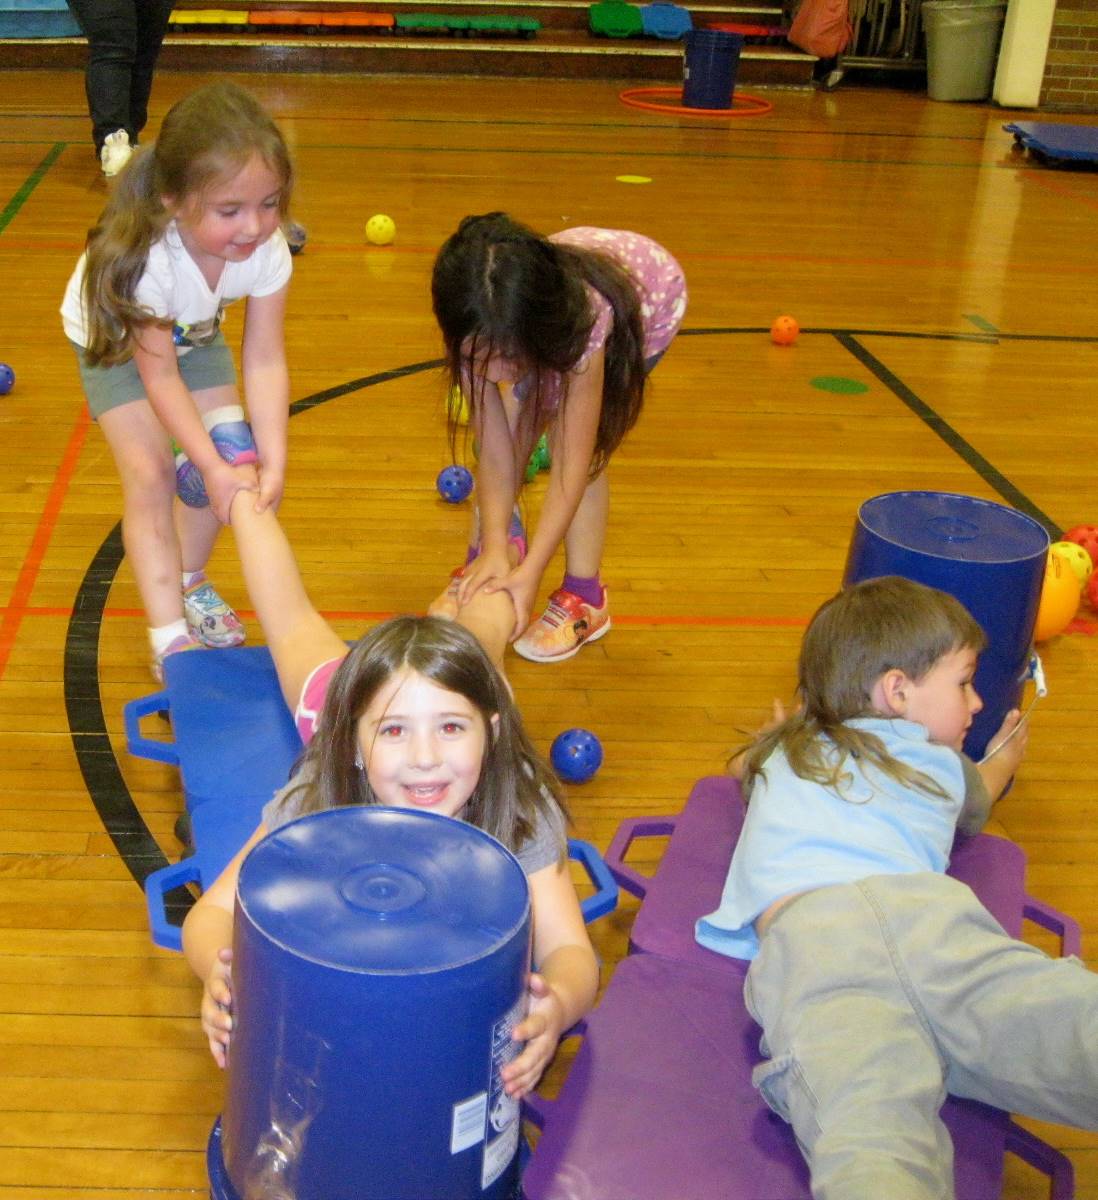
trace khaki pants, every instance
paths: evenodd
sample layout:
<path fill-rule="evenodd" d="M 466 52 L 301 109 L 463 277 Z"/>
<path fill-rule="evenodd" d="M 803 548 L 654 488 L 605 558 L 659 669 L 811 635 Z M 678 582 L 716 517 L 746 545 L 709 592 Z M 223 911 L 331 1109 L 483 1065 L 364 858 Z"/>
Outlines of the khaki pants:
<path fill-rule="evenodd" d="M 978 1100 L 1013 1112 L 1090 1129 L 1098 1128 L 1098 978 L 1073 959 L 1056 960 L 1008 936 L 965 885 L 938 874 L 870 876 L 855 884 L 824 887 L 795 900 L 775 918 L 748 973 L 745 996 L 749 1010 L 764 1029 L 763 1052 L 772 1058 L 755 1069 L 754 1081 L 770 1106 L 791 1124 L 811 1171 L 813 1195 L 818 1200 L 921 1200 L 953 1197 L 952 1143 L 938 1113 L 947 1093 Z"/>

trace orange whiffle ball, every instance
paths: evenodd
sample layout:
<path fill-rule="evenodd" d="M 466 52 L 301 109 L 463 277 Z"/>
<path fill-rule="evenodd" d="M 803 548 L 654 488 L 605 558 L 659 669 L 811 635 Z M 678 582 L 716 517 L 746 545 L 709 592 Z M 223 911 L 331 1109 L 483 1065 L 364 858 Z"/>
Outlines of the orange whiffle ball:
<path fill-rule="evenodd" d="M 770 332 L 771 339 L 774 344 L 784 346 L 792 345 L 796 340 L 800 331 L 797 321 L 791 315 L 781 315 L 776 318 L 772 324 Z"/>

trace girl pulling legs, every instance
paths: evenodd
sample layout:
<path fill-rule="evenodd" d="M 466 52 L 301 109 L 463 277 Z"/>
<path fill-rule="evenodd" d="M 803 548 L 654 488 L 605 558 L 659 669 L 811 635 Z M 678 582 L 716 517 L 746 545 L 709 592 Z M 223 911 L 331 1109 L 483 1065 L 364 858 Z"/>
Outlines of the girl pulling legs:
<path fill-rule="evenodd" d="M 599 573 L 610 505 L 606 464 L 641 412 L 648 374 L 678 333 L 686 308 L 686 282 L 675 258 L 651 239 L 626 231 L 577 227 L 545 238 L 499 212 L 465 219 L 439 252 L 432 279 L 434 310 L 443 336 L 451 379 L 469 399 L 470 417 L 478 443 L 478 508 L 471 545 L 472 557 L 439 604 L 459 609 L 480 591 L 506 590 L 515 601 L 515 650 L 535 662 L 566 659 L 610 629 L 609 606 Z M 548 430 L 551 457 L 549 485 L 538 525 L 528 546 L 514 523 L 515 506 L 528 460 L 542 432 Z M 530 621 L 544 571 L 560 544 L 565 545 L 565 576 L 538 620 Z"/>

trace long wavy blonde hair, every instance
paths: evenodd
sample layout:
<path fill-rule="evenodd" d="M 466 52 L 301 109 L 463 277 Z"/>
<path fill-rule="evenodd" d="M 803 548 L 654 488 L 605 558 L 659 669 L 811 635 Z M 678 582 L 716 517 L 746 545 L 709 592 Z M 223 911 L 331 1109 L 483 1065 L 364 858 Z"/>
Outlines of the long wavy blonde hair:
<path fill-rule="evenodd" d="M 877 736 L 847 724 L 852 718 L 878 716 L 871 699 L 874 684 L 889 670 L 898 669 L 917 683 L 944 655 L 963 649 L 982 650 L 986 643 L 985 632 L 959 601 L 949 594 L 900 577 L 888 576 L 853 584 L 823 604 L 812 618 L 802 642 L 798 667 L 800 709 L 780 724 L 756 737 L 743 752 L 743 788 L 747 797 L 756 778 L 765 776 L 765 760 L 780 747 L 796 776 L 841 791 L 846 760 L 855 757 L 901 783 L 937 796 L 945 795 L 934 781 L 894 759 Z"/>
<path fill-rule="evenodd" d="M 273 120 L 251 94 L 233 83 L 221 82 L 199 89 L 174 105 L 165 117 L 154 147 L 139 149 L 117 178 L 110 199 L 87 238 L 83 297 L 88 335 L 84 360 L 91 366 L 112 366 L 133 357 L 135 331 L 150 324 L 166 325 L 134 301 L 152 245 L 163 236 L 171 218 L 163 202 L 167 197 L 177 204 L 193 198 L 201 199 L 211 188 L 234 177 L 257 154 L 280 181 L 279 206 L 283 220 L 287 220 L 294 174 L 287 145 Z"/>

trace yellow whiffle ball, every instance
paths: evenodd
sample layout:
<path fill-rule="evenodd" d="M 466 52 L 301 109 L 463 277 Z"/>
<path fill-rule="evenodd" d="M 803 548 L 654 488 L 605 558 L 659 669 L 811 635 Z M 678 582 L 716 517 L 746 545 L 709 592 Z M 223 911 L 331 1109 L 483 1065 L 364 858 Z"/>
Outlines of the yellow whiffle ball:
<path fill-rule="evenodd" d="M 1050 548 L 1051 552 L 1065 559 L 1079 580 L 1081 586 L 1086 586 L 1093 569 L 1093 564 L 1089 553 L 1083 546 L 1071 541 L 1059 541 L 1052 544 Z"/>
<path fill-rule="evenodd" d="M 395 224 L 392 218 L 385 214 L 375 214 L 368 219 L 365 230 L 367 240 L 374 245 L 388 245 L 394 241 L 396 229 Z"/>

